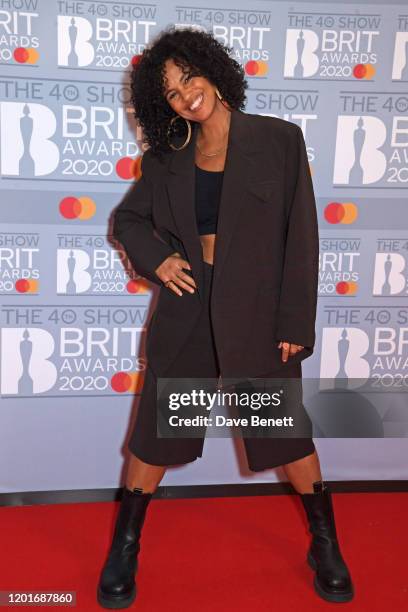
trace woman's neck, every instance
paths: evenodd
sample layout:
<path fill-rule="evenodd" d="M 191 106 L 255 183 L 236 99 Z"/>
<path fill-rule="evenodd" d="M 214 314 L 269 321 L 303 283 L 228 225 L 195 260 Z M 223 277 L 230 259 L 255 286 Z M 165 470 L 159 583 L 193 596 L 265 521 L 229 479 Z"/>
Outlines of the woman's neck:
<path fill-rule="evenodd" d="M 223 146 L 225 143 L 229 130 L 231 118 L 231 113 L 222 103 L 217 101 L 214 111 L 206 121 L 201 122 L 198 130 L 197 139 L 200 148 L 205 151 L 208 149 L 216 149 Z"/>

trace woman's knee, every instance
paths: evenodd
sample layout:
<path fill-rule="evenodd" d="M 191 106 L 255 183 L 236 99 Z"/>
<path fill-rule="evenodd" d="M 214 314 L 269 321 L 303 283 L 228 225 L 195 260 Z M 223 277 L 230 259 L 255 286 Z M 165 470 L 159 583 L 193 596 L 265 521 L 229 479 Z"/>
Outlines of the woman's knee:
<path fill-rule="evenodd" d="M 126 485 L 129 489 L 133 490 L 135 488 L 142 489 L 143 492 L 154 492 L 162 479 L 168 466 L 156 466 L 145 462 L 131 453 L 127 472 Z"/>

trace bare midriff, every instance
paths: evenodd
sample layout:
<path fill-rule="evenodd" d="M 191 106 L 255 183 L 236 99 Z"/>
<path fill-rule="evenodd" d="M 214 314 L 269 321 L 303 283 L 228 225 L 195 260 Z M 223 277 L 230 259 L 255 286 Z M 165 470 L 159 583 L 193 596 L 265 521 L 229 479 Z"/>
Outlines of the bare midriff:
<path fill-rule="evenodd" d="M 203 254 L 203 260 L 207 263 L 213 265 L 214 260 L 214 256 L 215 244 L 216 234 L 207 234 L 203 235 L 200 235 L 200 241 L 202 246 Z"/>

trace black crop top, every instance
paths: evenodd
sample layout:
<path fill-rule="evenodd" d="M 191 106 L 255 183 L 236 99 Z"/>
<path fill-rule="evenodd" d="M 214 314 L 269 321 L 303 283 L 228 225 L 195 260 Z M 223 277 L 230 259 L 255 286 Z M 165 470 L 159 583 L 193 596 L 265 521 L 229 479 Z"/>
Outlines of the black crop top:
<path fill-rule="evenodd" d="M 215 234 L 217 225 L 219 204 L 220 200 L 223 177 L 224 171 L 209 171 L 202 169 L 195 165 L 195 205 L 197 225 L 199 235 L 208 234 Z"/>

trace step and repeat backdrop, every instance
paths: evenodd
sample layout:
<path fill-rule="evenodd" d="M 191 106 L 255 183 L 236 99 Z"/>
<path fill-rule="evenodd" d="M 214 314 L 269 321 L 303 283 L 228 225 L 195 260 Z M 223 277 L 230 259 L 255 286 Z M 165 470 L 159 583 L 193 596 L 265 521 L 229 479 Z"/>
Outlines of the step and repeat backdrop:
<path fill-rule="evenodd" d="M 227 0 L 204 7 L 196 0 L 186 3 L 65 0 L 0 0 L 0 178 L 1 200 L 0 251 L 1 337 L 0 362 L 0 492 L 99 488 L 119 486 L 126 442 L 137 408 L 146 362 L 143 350 L 146 327 L 156 297 L 154 288 L 132 270 L 122 249 L 111 239 L 112 212 L 134 181 L 140 177 L 141 135 L 135 126 L 130 102 L 129 73 L 133 60 L 162 28 L 171 23 L 205 29 L 233 48 L 234 57 L 243 65 L 248 83 L 246 112 L 280 117 L 301 125 L 307 146 L 317 200 L 320 234 L 320 268 L 316 347 L 313 356 L 302 364 L 304 376 L 325 379 L 326 388 L 334 385 L 337 378 L 376 381 L 370 402 L 377 421 L 372 433 L 337 438 L 330 419 L 321 418 L 317 443 L 326 479 L 407 479 L 408 427 L 406 413 L 408 354 L 407 258 L 408 248 L 408 9 L 407 3 L 236 1 Z M 169 470 L 161 484 L 239 483 L 280 479 L 279 469 L 253 474 L 248 471 L 240 442 L 232 439 L 206 439 L 203 457 L 193 464 Z M 348 420 L 353 421 L 353 411 L 344 404 Z M 304 403 L 312 410 L 316 396 Z"/>

